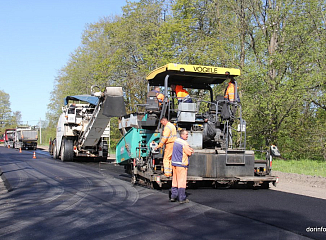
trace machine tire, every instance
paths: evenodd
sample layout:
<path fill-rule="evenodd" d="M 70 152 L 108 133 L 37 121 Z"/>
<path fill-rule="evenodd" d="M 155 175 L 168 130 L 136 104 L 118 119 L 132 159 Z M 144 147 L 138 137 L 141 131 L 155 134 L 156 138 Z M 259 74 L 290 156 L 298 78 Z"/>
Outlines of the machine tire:
<path fill-rule="evenodd" d="M 73 147 L 73 140 L 71 139 L 64 138 L 62 139 L 61 154 L 61 160 L 64 162 L 69 161 L 73 161 L 74 154 Z"/>
<path fill-rule="evenodd" d="M 54 141 L 53 144 L 53 153 L 52 151 L 53 157 L 54 159 L 58 159 L 57 147 L 56 146 L 56 141 Z"/>

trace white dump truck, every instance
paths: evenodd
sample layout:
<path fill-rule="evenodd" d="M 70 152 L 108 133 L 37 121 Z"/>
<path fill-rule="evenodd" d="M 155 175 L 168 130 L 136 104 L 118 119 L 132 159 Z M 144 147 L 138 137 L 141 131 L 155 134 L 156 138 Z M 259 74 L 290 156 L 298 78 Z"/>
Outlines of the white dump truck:
<path fill-rule="evenodd" d="M 14 148 L 28 149 L 31 149 L 36 150 L 37 146 L 38 135 L 38 131 L 34 129 L 33 129 L 29 126 L 19 126 L 15 129 L 14 136 Z"/>
<path fill-rule="evenodd" d="M 100 89 L 96 86 L 92 86 L 91 91 L 91 95 L 83 95 L 67 96 L 65 99 L 61 114 L 58 121 L 56 133 L 56 138 L 50 142 L 49 152 L 53 155 L 53 158 L 61 158 L 62 161 L 73 161 L 74 157 L 94 157 L 107 158 L 108 154 L 107 134 L 109 130 L 109 126 L 110 118 L 122 116 L 126 114 L 125 106 L 123 96 L 123 92 L 121 87 L 106 87 L 104 91 L 95 92 L 94 89 Z"/>

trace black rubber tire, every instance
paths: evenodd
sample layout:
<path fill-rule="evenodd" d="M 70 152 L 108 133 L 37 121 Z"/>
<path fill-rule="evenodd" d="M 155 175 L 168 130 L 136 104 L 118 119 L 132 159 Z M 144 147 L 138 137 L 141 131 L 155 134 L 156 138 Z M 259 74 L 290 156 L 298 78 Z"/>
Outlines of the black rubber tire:
<path fill-rule="evenodd" d="M 53 152 L 53 157 L 54 159 L 58 159 L 58 154 L 56 145 L 56 141 L 54 141 L 53 144 L 53 150 L 52 154 Z"/>
<path fill-rule="evenodd" d="M 73 140 L 65 138 L 62 139 L 61 154 L 61 161 L 65 162 L 72 161 L 73 161 L 74 154 L 73 147 Z"/>

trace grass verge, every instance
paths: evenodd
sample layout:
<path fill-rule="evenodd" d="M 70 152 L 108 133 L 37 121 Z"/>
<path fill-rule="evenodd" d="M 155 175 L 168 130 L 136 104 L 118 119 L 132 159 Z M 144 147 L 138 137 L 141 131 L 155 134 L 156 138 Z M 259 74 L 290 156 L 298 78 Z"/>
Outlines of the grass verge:
<path fill-rule="evenodd" d="M 326 162 L 324 161 L 308 160 L 288 160 L 286 161 L 277 159 L 273 159 L 273 170 L 282 172 L 295 173 L 307 175 L 316 176 L 326 177 Z"/>

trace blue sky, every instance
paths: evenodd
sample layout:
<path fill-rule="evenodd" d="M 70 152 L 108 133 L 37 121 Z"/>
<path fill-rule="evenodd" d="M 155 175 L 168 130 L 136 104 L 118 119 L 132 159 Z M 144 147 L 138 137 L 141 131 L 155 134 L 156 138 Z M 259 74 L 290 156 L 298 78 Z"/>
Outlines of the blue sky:
<path fill-rule="evenodd" d="M 102 17 L 122 14 L 122 6 L 126 5 L 126 0 L 0 0 L 0 89 L 10 95 L 11 111 L 20 111 L 22 115 L 23 124 L 37 125 L 40 119 L 45 120 L 51 92 L 54 85 L 54 80 L 57 75 L 59 70 L 68 62 L 70 54 L 80 45 L 82 34 L 87 24 L 97 22 Z"/>

